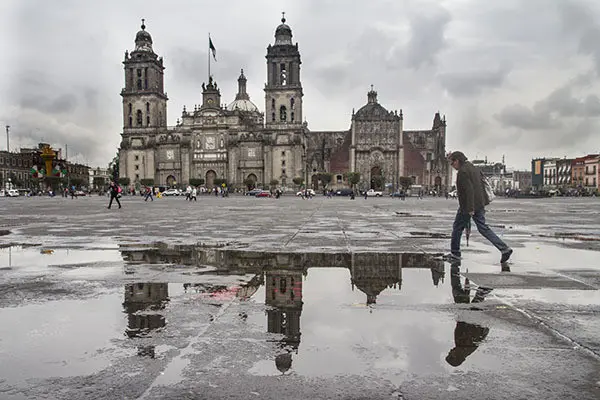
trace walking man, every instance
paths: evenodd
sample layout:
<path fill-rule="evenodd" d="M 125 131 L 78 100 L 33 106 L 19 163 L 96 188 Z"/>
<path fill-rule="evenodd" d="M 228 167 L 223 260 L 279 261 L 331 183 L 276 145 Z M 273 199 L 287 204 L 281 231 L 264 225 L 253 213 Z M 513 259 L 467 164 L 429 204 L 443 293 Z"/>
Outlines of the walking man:
<path fill-rule="evenodd" d="M 113 199 L 115 199 L 119 207 L 120 210 L 121 206 L 120 202 L 118 198 L 119 192 L 119 187 L 113 180 L 110 184 L 110 199 L 109 204 L 107 208 L 110 209 L 113 201 Z"/>
<path fill-rule="evenodd" d="M 507 262 L 513 252 L 492 230 L 486 223 L 485 218 L 485 206 L 489 203 L 482 184 L 482 172 L 476 167 L 468 161 L 466 156 L 460 151 L 455 151 L 449 155 L 449 161 L 454 169 L 458 171 L 457 178 L 457 194 L 459 202 L 459 207 L 453 225 L 451 240 L 451 253 L 445 257 L 450 261 L 455 261 L 461 259 L 460 243 L 463 232 L 471 217 L 475 223 L 480 234 L 493 244 L 501 253 L 501 263 Z"/>
<path fill-rule="evenodd" d="M 145 200 L 143 201 L 147 201 L 149 198 L 152 202 L 153 200 L 152 193 L 152 189 L 150 187 L 146 187 L 145 192 Z"/>

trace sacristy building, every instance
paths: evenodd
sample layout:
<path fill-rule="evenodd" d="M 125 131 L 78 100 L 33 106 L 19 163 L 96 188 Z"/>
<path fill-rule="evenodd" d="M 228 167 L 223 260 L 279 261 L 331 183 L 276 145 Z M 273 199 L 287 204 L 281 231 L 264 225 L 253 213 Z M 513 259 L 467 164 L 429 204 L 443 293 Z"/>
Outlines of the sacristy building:
<path fill-rule="evenodd" d="M 330 173 L 334 176 L 329 187 L 346 187 L 345 173 L 358 171 L 361 175 L 360 188 L 387 186 L 390 190 L 398 187 L 400 176 L 411 176 L 414 183 L 444 190 L 450 182 L 445 150 L 446 121 L 436 112 L 431 130 L 404 131 L 402 111 L 389 111 L 379 104 L 373 87 L 367 94 L 367 103 L 351 115 L 350 129 L 338 131 L 311 131 L 303 117 L 303 92 L 300 67 L 301 61 L 298 43 L 292 43 L 292 31 L 283 17 L 275 32 L 275 41 L 267 47 L 266 59 L 267 77 L 263 112 L 251 101 L 246 89 L 247 80 L 242 70 L 238 79 L 238 93 L 226 106 L 217 83 L 212 76 L 202 86 L 201 104 L 189 109 L 184 108 L 175 126 L 167 126 L 167 96 L 165 92 L 163 59 L 154 52 L 152 38 L 143 24 L 135 39 L 135 49 L 124 57 L 125 85 L 121 92 L 123 104 L 123 128 L 119 154 L 119 175 L 130 178 L 133 185 L 144 179 L 152 179 L 155 185 L 185 185 L 193 178 L 204 178 L 206 187 L 212 187 L 216 178 L 226 180 L 230 188 L 266 187 L 275 179 L 279 186 L 292 187 L 294 178 L 301 178 L 315 189 L 323 188 L 318 174 Z"/>

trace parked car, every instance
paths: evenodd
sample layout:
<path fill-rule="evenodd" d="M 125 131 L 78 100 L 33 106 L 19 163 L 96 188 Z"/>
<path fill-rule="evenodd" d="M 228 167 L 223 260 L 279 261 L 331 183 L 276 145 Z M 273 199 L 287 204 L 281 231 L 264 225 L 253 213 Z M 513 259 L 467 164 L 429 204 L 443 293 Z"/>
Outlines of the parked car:
<path fill-rule="evenodd" d="M 353 189 L 349 188 L 344 188 L 336 190 L 334 194 L 336 195 L 334 196 L 351 196 L 353 192 Z"/>
<path fill-rule="evenodd" d="M 168 189 L 163 192 L 162 193 L 163 196 L 179 196 L 181 192 L 177 189 Z"/>
<path fill-rule="evenodd" d="M 5 191 L 5 196 L 10 197 L 19 197 L 19 191 L 16 189 L 9 189 Z"/>
<path fill-rule="evenodd" d="M 245 195 L 250 196 L 255 196 L 263 191 L 262 189 L 253 189 L 245 193 Z"/>
<path fill-rule="evenodd" d="M 86 196 L 86 193 L 84 191 L 80 190 L 74 192 L 74 195 L 78 197 L 81 196 Z"/>
<path fill-rule="evenodd" d="M 406 193 L 403 191 L 397 191 L 390 194 L 390 197 L 395 198 L 401 198 L 406 196 Z"/>
<path fill-rule="evenodd" d="M 310 196 L 315 196 L 316 194 L 316 192 L 312 189 L 306 189 L 306 190 Z M 300 196 L 304 195 L 305 190 L 301 190 L 296 193 L 296 196 Z"/>
<path fill-rule="evenodd" d="M 367 197 L 381 197 L 383 196 L 383 192 L 381 191 L 377 191 L 373 189 L 369 189 L 366 193 Z"/>
<path fill-rule="evenodd" d="M 255 197 L 271 197 L 271 195 L 270 191 L 266 190 L 261 190 L 260 192 L 255 195 Z"/>

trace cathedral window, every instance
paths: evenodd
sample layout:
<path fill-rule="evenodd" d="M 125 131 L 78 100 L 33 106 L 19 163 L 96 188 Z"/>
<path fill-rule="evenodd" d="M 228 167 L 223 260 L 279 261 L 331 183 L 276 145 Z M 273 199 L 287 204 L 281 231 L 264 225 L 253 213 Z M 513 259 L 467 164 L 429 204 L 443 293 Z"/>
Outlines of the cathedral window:
<path fill-rule="evenodd" d="M 276 119 L 275 114 L 273 111 L 272 116 L 272 120 L 274 123 Z"/>
<path fill-rule="evenodd" d="M 286 162 L 285 163 L 285 159 L 284 161 L 283 159 L 281 163 L 282 167 L 284 167 Z"/>
<path fill-rule="evenodd" d="M 294 98 L 291 98 L 290 101 L 290 109 L 293 110 L 294 110 L 295 102 Z"/>
<path fill-rule="evenodd" d="M 294 122 L 294 114 L 293 110 L 290 114 L 290 121 L 293 122 Z"/>
<path fill-rule="evenodd" d="M 280 108 L 280 121 L 282 122 L 286 122 L 287 120 L 287 112 L 286 107 L 282 105 Z"/>
<path fill-rule="evenodd" d="M 336 175 L 336 179 L 337 183 L 342 183 L 342 175 Z"/>
<path fill-rule="evenodd" d="M 140 90 L 142 89 L 142 83 L 141 79 L 138 79 L 137 82 L 137 89 Z"/>
<path fill-rule="evenodd" d="M 141 126 L 143 121 L 142 115 L 142 111 L 141 110 L 137 110 L 137 118 L 136 123 L 137 121 L 137 126 Z"/>
<path fill-rule="evenodd" d="M 147 116 L 146 119 L 146 123 L 148 127 L 150 124 L 150 116 Z"/>
<path fill-rule="evenodd" d="M 285 86 L 287 83 L 287 73 L 286 68 L 284 63 L 281 63 L 280 66 L 280 84 Z"/>
<path fill-rule="evenodd" d="M 286 174 L 286 169 L 282 169 L 282 176 L 285 176 Z"/>
<path fill-rule="evenodd" d="M 287 290 L 287 282 L 286 278 L 280 278 L 280 288 L 279 286 L 280 292 L 281 294 L 285 294 Z"/>
<path fill-rule="evenodd" d="M 286 154 L 285 151 L 282 151 L 282 152 L 281 156 L 284 157 L 285 157 Z"/>
<path fill-rule="evenodd" d="M 129 127 L 132 127 L 132 118 L 130 115 L 129 120 Z"/>
<path fill-rule="evenodd" d="M 272 98 L 271 102 L 271 106 L 274 110 L 276 105 L 275 103 L 275 100 L 276 99 Z"/>
<path fill-rule="evenodd" d="M 137 69 L 137 77 L 140 78 L 142 77 L 142 71 L 141 69 Z"/>
<path fill-rule="evenodd" d="M 135 155 L 134 159 L 136 160 L 134 161 L 138 161 L 139 159 L 139 155 Z"/>
<path fill-rule="evenodd" d="M 139 170 L 139 165 L 135 165 L 135 170 Z"/>
<path fill-rule="evenodd" d="M 150 104 L 148 101 L 146 104 L 146 112 L 149 113 L 150 111 Z"/>
<path fill-rule="evenodd" d="M 146 77 L 144 80 L 144 89 L 148 89 L 148 80 Z"/>
<path fill-rule="evenodd" d="M 128 105 L 128 114 L 131 115 L 132 113 L 132 105 L 130 102 Z"/>

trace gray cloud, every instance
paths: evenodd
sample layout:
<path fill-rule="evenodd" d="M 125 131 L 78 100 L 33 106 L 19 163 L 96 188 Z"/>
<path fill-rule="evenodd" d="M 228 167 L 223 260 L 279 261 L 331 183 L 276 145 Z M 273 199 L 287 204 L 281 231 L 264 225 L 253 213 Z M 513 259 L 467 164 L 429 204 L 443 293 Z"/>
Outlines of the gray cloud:
<path fill-rule="evenodd" d="M 486 89 L 491 89 L 502 86 L 505 82 L 509 72 L 509 68 L 499 68 L 495 70 L 485 70 L 465 71 L 450 73 L 443 73 L 439 75 L 440 85 L 453 96 L 458 97 L 467 96 L 471 96 L 479 94 Z"/>
<path fill-rule="evenodd" d="M 536 112 L 525 106 L 518 104 L 514 104 L 504 108 L 501 112 L 496 115 L 496 119 L 505 127 L 513 127 L 528 130 L 539 130 L 561 127 L 560 121 L 556 120 L 551 117 L 550 113 L 546 111 Z"/>
<path fill-rule="evenodd" d="M 426 7 L 422 8 L 429 13 L 419 13 L 413 16 L 410 20 L 410 39 L 407 45 L 406 53 L 408 65 L 413 68 L 419 68 L 424 65 L 430 65 L 435 64 L 437 54 L 446 47 L 446 41 L 444 36 L 446 28 L 451 19 L 451 15 L 446 9 L 439 7 Z"/>

